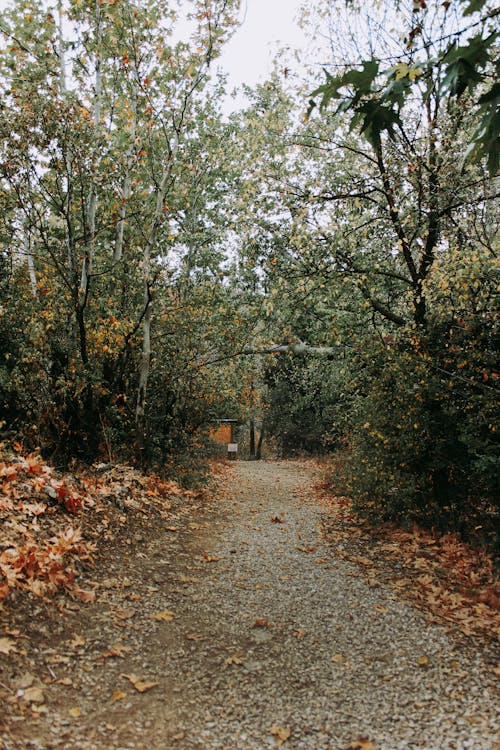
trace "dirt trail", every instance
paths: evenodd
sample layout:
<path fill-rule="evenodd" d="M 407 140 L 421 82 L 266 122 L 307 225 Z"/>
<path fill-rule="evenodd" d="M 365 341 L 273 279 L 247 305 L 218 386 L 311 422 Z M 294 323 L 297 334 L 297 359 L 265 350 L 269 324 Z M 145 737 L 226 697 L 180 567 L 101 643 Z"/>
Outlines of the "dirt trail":
<path fill-rule="evenodd" d="M 150 748 L 154 750 L 264 750 L 282 745 L 291 750 L 418 750 L 494 750 L 496 707 L 478 652 L 464 651 L 439 627 L 426 624 L 418 610 L 398 600 L 389 588 L 371 585 L 356 566 L 335 558 L 319 534 L 322 511 L 311 495 L 312 468 L 305 462 L 236 463 L 231 481 L 202 515 L 186 520 L 184 529 L 151 529 L 146 538 L 136 537 L 132 556 L 128 547 L 103 570 L 98 604 L 72 611 L 58 626 L 41 628 L 37 652 L 29 654 L 40 672 L 24 674 L 21 660 L 0 677 L 5 700 L 11 705 L 16 691 L 40 687 L 44 695 L 39 717 L 36 703 L 5 725 L 4 750 L 25 748 L 83 750 Z"/>

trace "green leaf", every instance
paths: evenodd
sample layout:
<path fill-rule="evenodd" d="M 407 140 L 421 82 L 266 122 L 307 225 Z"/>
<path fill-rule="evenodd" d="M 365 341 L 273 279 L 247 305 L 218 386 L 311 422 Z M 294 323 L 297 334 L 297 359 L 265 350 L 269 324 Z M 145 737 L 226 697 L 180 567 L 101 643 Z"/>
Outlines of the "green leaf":
<path fill-rule="evenodd" d="M 486 0 L 465 0 L 468 4 L 463 11 L 464 15 L 470 15 L 481 10 L 486 4 Z"/>
<path fill-rule="evenodd" d="M 360 95 L 368 93 L 371 91 L 371 87 L 374 80 L 378 74 L 379 68 L 378 62 L 375 60 L 370 60 L 368 61 L 364 61 L 362 70 L 353 69 L 346 72 L 342 78 L 342 86 L 349 85 L 353 85 L 357 90 Z"/>

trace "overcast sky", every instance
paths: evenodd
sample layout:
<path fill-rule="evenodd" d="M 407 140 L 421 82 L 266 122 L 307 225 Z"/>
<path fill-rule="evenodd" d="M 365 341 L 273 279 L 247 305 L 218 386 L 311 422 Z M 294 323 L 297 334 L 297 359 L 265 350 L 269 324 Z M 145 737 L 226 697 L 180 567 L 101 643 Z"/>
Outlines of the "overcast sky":
<path fill-rule="evenodd" d="M 304 37 L 296 22 L 298 10 L 301 0 L 243 0 L 243 23 L 225 47 L 223 52 L 217 63 L 229 76 L 228 82 L 230 88 L 246 83 L 252 85 L 265 79 L 272 68 L 272 60 L 279 48 L 284 47 L 296 48 L 304 45 Z"/>

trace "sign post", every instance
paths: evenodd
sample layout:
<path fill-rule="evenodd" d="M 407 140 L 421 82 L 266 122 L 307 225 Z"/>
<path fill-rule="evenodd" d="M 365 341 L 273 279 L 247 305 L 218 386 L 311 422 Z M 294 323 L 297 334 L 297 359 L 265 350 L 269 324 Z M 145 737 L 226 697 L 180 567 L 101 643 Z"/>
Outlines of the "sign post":
<path fill-rule="evenodd" d="M 228 443 L 228 458 L 234 460 L 237 458 L 238 444 L 236 443 Z"/>

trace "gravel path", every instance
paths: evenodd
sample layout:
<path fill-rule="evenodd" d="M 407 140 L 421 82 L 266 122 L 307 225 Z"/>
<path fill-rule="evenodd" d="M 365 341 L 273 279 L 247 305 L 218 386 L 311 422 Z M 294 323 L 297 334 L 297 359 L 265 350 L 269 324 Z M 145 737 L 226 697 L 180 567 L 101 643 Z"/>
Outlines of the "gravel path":
<path fill-rule="evenodd" d="M 61 653 L 48 649 L 44 656 L 56 671 L 65 665 L 73 688 L 51 685 L 47 714 L 40 717 L 30 741 L 12 738 L 4 743 L 6 750 L 24 747 L 82 750 L 143 750 L 263 750 L 280 746 L 288 750 L 494 750 L 498 724 L 493 686 L 478 651 L 458 646 L 440 627 L 426 624 L 420 612 L 396 598 L 391 589 L 371 584 L 356 565 L 335 558 L 320 536 L 322 508 L 314 503 L 310 491 L 311 467 L 302 462 L 236 462 L 232 479 L 212 506 L 176 537 L 174 528 L 144 541 L 144 552 L 129 559 L 126 571 L 109 565 L 109 591 L 89 613 L 87 622 L 66 625 L 84 636 L 83 658 L 61 661 Z M 99 659 L 99 654 L 118 638 L 130 648 L 121 659 Z M 140 694 L 124 676 L 134 674 L 159 685 Z M 150 615 L 167 610 L 176 613 L 172 621 L 153 620 Z M 123 593 L 141 590 L 142 596 L 129 595 L 125 606 Z M 114 584 L 114 574 L 129 577 Z"/>
<path fill-rule="evenodd" d="M 291 463 L 240 463 L 235 466 L 236 477 L 224 500 L 209 556 L 218 557 L 200 583 L 186 589 L 185 604 L 178 612 L 205 639 L 172 656 L 171 668 L 180 675 L 173 694 L 178 696 L 156 720 L 159 730 L 174 721 L 178 747 L 187 750 L 260 750 L 274 746 L 291 731 L 284 745 L 291 750 L 339 750 L 352 744 L 382 750 L 424 749 L 486 750 L 499 746 L 494 741 L 496 714 L 494 697 L 485 687 L 479 658 L 474 662 L 454 646 L 440 627 L 426 625 L 419 611 L 397 600 L 388 588 L 371 588 L 355 566 L 333 560 L 318 536 L 321 510 L 305 500 L 311 480 L 310 470 Z"/>

